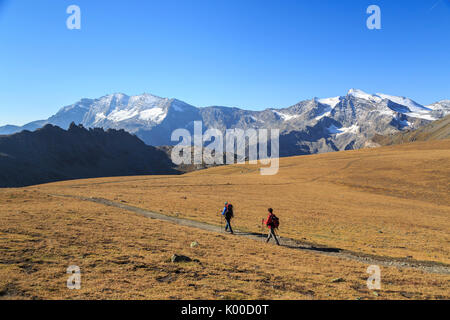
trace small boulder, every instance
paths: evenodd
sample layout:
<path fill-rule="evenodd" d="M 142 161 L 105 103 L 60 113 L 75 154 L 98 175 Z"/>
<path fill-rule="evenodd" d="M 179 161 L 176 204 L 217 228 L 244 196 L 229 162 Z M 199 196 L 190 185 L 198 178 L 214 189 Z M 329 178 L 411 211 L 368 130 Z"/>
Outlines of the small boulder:
<path fill-rule="evenodd" d="M 173 256 L 172 254 L 171 261 L 172 263 L 185 262 L 191 262 L 192 260 L 192 259 L 186 256 L 174 254 Z"/>
<path fill-rule="evenodd" d="M 338 283 L 346 281 L 342 278 L 334 278 L 336 279 L 332 279 L 331 282 L 334 283 Z"/>
<path fill-rule="evenodd" d="M 192 248 L 194 248 L 198 246 L 199 245 L 197 241 L 195 241 L 191 243 L 190 246 Z"/>

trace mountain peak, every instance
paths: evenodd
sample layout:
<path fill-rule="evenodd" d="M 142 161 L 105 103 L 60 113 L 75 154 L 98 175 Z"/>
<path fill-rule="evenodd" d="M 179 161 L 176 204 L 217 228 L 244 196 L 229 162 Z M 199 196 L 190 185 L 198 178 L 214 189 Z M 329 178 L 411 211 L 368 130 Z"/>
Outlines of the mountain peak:
<path fill-rule="evenodd" d="M 359 89 L 355 89 L 353 88 L 349 90 L 347 94 L 348 96 L 352 96 L 356 98 L 368 100 L 373 100 L 374 96 L 371 94 L 369 94 Z"/>
<path fill-rule="evenodd" d="M 319 99 L 315 98 L 314 100 L 322 104 L 330 106 L 332 108 L 334 108 L 341 100 L 341 96 L 336 96 L 338 97 L 327 98 Z"/>
<path fill-rule="evenodd" d="M 150 97 L 161 99 L 166 99 L 168 98 L 164 98 L 160 96 L 159 96 L 146 92 L 143 93 L 139 96 Z"/>
<path fill-rule="evenodd" d="M 125 97 L 128 97 L 128 95 L 118 92 L 110 94 L 108 94 L 103 96 L 99 98 L 99 100 L 104 99 L 110 99 L 114 98 L 121 99 Z"/>

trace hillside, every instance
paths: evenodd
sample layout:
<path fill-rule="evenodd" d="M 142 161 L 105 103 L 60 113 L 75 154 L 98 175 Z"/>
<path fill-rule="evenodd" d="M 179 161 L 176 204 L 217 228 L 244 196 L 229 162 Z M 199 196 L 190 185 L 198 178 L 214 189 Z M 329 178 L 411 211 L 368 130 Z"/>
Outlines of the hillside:
<path fill-rule="evenodd" d="M 64 182 L 36 187 L 40 191 L 104 198 L 113 201 L 123 200 L 132 205 L 149 210 L 214 224 L 218 224 L 218 213 L 224 201 L 231 201 L 235 204 L 238 226 L 249 231 L 257 231 L 268 207 L 273 207 L 283 221 L 282 231 L 284 235 L 326 245 L 384 255 L 401 257 L 412 256 L 417 259 L 450 263 L 448 247 L 441 245 L 448 241 L 450 192 L 448 182 L 450 178 L 450 140 L 443 140 L 370 149 L 280 159 L 280 170 L 276 176 L 261 176 L 256 165 L 237 165 L 217 167 L 172 177 L 156 176 L 133 178 L 108 178 L 97 180 L 84 180 Z"/>
<path fill-rule="evenodd" d="M 46 126 L 33 132 L 28 131 L 6 136 L 0 136 L 0 187 L 16 187 L 62 180 L 110 176 L 120 176 L 176 173 L 170 160 L 165 153 L 157 149 L 146 145 L 136 137 L 131 135 L 123 130 L 118 130 L 88 129 L 72 124 L 67 131 L 51 125 Z"/>
<path fill-rule="evenodd" d="M 279 174 L 272 176 L 260 176 L 256 166 L 240 165 L 217 167 L 178 176 L 115 177 L 61 182 L 18 189 L 0 189 L 0 246 L 5 248 L 0 263 L 0 289 L 4 297 L 41 298 L 231 299 L 264 299 L 270 291 L 270 299 L 448 299 L 450 274 L 449 230 L 450 200 L 450 139 L 378 148 L 281 159 Z M 279 233 L 285 239 L 281 248 L 249 238 L 219 234 L 220 212 L 224 201 L 231 201 L 235 208 L 234 228 L 241 234 L 257 235 L 262 232 L 261 221 L 268 207 L 273 207 L 281 222 Z M 84 284 L 80 291 L 69 291 L 62 284 L 66 278 L 65 269 L 72 264 L 81 266 Z M 366 288 L 367 266 L 380 263 L 382 270 L 382 289 L 375 294 Z M 190 256 L 193 262 L 179 264 L 169 262 L 174 253 Z M 144 211 L 166 216 L 162 219 L 140 216 Z M 202 230 L 194 226 L 196 222 L 207 223 L 211 228 Z M 198 241 L 198 247 L 190 248 L 191 241 Z M 286 238 L 296 239 L 299 243 L 294 245 Z"/>
<path fill-rule="evenodd" d="M 377 135 L 373 138 L 373 141 L 381 145 L 392 145 L 405 143 L 419 141 L 441 140 L 446 139 L 450 139 L 450 115 L 440 120 L 431 122 L 431 123 L 420 128 L 415 130 L 406 130 L 405 132 L 401 132 L 385 136 Z"/>
<path fill-rule="evenodd" d="M 52 196 L 43 191 L 27 189 L 0 189 L 0 245 L 2 249 L 0 257 L 0 299 L 211 299 L 215 300 L 234 299 L 363 299 L 449 299 L 448 275 L 425 273 L 419 270 L 401 269 L 394 267 L 382 267 L 382 289 L 372 293 L 366 286 L 368 264 L 324 255 L 308 250 L 299 251 L 284 247 L 279 248 L 257 241 L 194 229 L 189 227 L 151 219 L 119 209 L 63 197 Z M 81 290 L 70 290 L 65 286 L 69 276 L 66 271 L 73 264 L 81 269 Z M 197 261 L 185 263 L 171 263 L 170 258 L 174 253 L 185 255 Z M 196 240 L 199 246 L 193 248 L 189 245 Z"/>

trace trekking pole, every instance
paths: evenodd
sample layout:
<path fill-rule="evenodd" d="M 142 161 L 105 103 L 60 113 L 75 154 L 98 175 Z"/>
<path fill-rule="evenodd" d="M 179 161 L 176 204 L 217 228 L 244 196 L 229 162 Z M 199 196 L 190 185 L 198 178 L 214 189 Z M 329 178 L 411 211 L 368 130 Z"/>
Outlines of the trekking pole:
<path fill-rule="evenodd" d="M 235 224 L 236 218 L 235 212 L 236 210 L 234 206 L 233 207 L 233 214 L 230 220 L 230 224 L 231 226 L 231 221 L 233 221 L 234 229 L 234 231 L 237 231 L 236 222 Z"/>
<path fill-rule="evenodd" d="M 233 223 L 235 227 L 234 231 L 235 229 L 236 233 L 238 230 L 237 226 L 235 220 L 236 222 L 236 216 L 235 211 L 236 213 L 236 207 L 233 207 L 233 215 L 232 220 L 234 221 Z"/>

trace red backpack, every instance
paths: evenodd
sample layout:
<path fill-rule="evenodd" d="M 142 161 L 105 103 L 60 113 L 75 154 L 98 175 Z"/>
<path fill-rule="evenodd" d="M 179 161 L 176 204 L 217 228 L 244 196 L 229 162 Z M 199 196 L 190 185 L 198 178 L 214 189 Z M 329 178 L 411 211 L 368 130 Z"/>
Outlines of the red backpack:
<path fill-rule="evenodd" d="M 280 222 L 278 217 L 273 214 L 272 215 L 272 225 L 276 230 L 279 226 Z"/>

